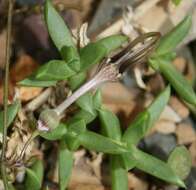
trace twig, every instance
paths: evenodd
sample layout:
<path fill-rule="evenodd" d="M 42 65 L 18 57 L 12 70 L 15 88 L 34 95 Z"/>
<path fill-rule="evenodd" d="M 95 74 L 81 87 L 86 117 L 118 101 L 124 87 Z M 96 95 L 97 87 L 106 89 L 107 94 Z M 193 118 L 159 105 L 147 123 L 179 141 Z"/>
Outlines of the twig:
<path fill-rule="evenodd" d="M 26 111 L 34 111 L 41 105 L 46 101 L 47 101 L 48 97 L 50 96 L 52 92 L 52 88 L 48 88 L 44 91 L 38 96 L 26 105 L 25 108 Z"/>
<path fill-rule="evenodd" d="M 6 47 L 6 59 L 5 72 L 4 91 L 4 113 L 3 132 L 3 140 L 1 158 L 1 173 L 5 189 L 6 190 L 8 190 L 8 184 L 6 171 L 5 158 L 7 142 L 6 140 L 7 138 L 7 120 L 8 114 L 7 116 L 8 98 L 8 88 L 9 74 L 10 56 L 11 37 L 12 23 L 12 14 L 13 10 L 14 2 L 13 0 L 10 0 L 8 1 L 9 5 L 8 11 L 7 28 Z"/>

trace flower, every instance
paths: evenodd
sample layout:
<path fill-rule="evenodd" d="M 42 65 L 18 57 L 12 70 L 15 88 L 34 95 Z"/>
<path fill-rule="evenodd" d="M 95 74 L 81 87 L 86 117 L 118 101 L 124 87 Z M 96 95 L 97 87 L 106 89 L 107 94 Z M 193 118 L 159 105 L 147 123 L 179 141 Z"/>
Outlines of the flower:
<path fill-rule="evenodd" d="M 43 111 L 40 115 L 37 125 L 38 130 L 43 131 L 48 131 L 56 128 L 59 124 L 62 113 L 73 103 L 80 97 L 93 88 L 95 88 L 104 83 L 109 82 L 114 82 L 119 80 L 122 75 L 127 69 L 129 67 L 134 64 L 143 62 L 150 54 L 155 47 L 160 36 L 160 33 L 156 32 L 152 32 L 143 34 L 128 44 L 128 46 L 115 55 L 108 61 L 104 60 L 100 66 L 98 72 L 88 81 L 78 89 L 69 97 L 60 104 L 60 105 L 53 109 L 48 109 Z"/>

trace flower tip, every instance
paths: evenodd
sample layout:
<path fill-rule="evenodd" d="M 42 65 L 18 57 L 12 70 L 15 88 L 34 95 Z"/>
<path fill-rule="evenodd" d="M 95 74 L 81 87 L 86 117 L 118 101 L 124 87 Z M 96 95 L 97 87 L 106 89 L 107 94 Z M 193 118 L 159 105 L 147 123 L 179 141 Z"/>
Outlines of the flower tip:
<path fill-rule="evenodd" d="M 37 125 L 37 129 L 42 132 L 48 132 L 49 130 L 49 128 L 45 125 L 43 121 L 39 120 L 38 119 Z"/>

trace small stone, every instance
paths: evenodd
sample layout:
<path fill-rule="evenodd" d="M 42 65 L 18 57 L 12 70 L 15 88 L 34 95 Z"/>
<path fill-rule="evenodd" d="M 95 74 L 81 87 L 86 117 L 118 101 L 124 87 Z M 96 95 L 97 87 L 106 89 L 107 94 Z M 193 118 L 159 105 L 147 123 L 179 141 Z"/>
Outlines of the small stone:
<path fill-rule="evenodd" d="M 189 148 L 190 153 L 192 158 L 192 165 L 195 166 L 196 166 L 196 139 L 191 145 Z"/>
<path fill-rule="evenodd" d="M 126 118 L 130 115 L 133 110 L 135 106 L 135 99 L 134 101 L 135 94 L 134 90 L 131 91 L 122 84 L 120 83 L 106 83 L 108 84 L 104 84 L 101 89 L 102 94 L 102 98 L 104 106 L 108 109 L 115 113 L 121 113 L 126 116 L 124 117 Z"/>
<path fill-rule="evenodd" d="M 186 60 L 182 57 L 177 57 L 173 62 L 173 63 L 177 70 L 181 73 L 183 73 L 186 67 Z"/>
<path fill-rule="evenodd" d="M 176 140 L 175 136 L 171 134 L 167 135 L 159 133 L 155 133 L 149 136 L 144 139 L 144 147 L 145 151 L 146 151 L 151 154 L 163 160 L 167 160 L 168 156 L 171 152 L 176 146 Z"/>
<path fill-rule="evenodd" d="M 177 124 L 176 133 L 178 144 L 189 144 L 195 141 L 196 139 L 196 134 L 192 126 L 186 123 L 182 123 L 178 125 Z"/>
<path fill-rule="evenodd" d="M 171 23 L 168 22 L 168 16 L 166 12 L 163 7 L 159 6 L 153 6 L 153 7 L 148 10 L 149 11 L 144 12 L 140 18 L 139 16 L 138 23 L 138 24 L 144 28 L 146 28 L 152 31 L 158 31 L 160 30 L 164 32 L 164 34 L 166 30 L 167 32 L 171 26 Z M 165 25 L 165 28 L 162 28 L 162 27 L 167 21 L 167 25 Z M 157 19 L 153 19 L 157 17 L 157 14 L 159 18 L 157 22 Z"/>
<path fill-rule="evenodd" d="M 135 175 L 131 173 L 128 173 L 128 185 L 129 189 L 142 190 L 148 190 L 148 185 L 149 187 L 148 183 Z"/>
<path fill-rule="evenodd" d="M 165 106 L 165 107 L 163 111 L 160 116 L 160 119 L 162 119 L 170 121 L 177 123 L 181 122 L 182 119 L 171 106 Z"/>
<path fill-rule="evenodd" d="M 155 125 L 154 130 L 163 134 L 167 134 L 174 133 L 176 128 L 176 127 L 175 123 L 170 121 L 165 120 L 162 120 L 158 121 Z"/>
<path fill-rule="evenodd" d="M 163 90 L 165 86 L 163 78 L 160 74 L 156 74 L 152 75 L 147 83 L 147 85 L 151 92 L 153 92 L 153 94 L 159 94 L 161 90 L 162 91 Z"/>
<path fill-rule="evenodd" d="M 100 29 L 100 27 L 102 27 L 108 23 L 108 24 L 113 20 L 121 15 L 122 15 L 123 8 L 122 3 L 121 1 L 117 0 L 102 0 L 97 9 L 95 13 L 89 28 L 89 33 L 93 33 Z M 133 2 L 128 0 L 124 0 L 123 3 L 124 6 L 133 4 Z"/>
<path fill-rule="evenodd" d="M 196 167 L 193 167 L 191 170 L 191 171 L 188 177 L 185 182 L 186 186 L 187 186 L 187 190 L 195 190 L 196 188 Z"/>
<path fill-rule="evenodd" d="M 187 107 L 177 98 L 173 96 L 170 98 L 170 102 L 169 103 L 176 113 L 183 119 L 187 118 L 189 115 L 189 111 Z"/>
<path fill-rule="evenodd" d="M 102 186 L 104 185 L 99 184 L 101 185 L 93 184 L 83 183 L 80 183 L 76 184 L 70 187 L 69 189 L 72 190 L 93 190 L 91 189 L 96 190 L 102 190 L 106 189 Z"/>

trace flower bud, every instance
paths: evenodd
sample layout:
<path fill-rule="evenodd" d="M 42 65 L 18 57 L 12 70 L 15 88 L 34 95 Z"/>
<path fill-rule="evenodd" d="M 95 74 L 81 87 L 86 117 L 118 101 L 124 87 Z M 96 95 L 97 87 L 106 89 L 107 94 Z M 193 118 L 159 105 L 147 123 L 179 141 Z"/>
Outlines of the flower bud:
<path fill-rule="evenodd" d="M 42 111 L 39 118 L 38 122 L 38 126 L 37 127 L 39 131 L 49 131 L 54 129 L 59 125 L 60 121 L 60 117 L 55 110 L 51 109 L 47 109 L 43 111 Z"/>

